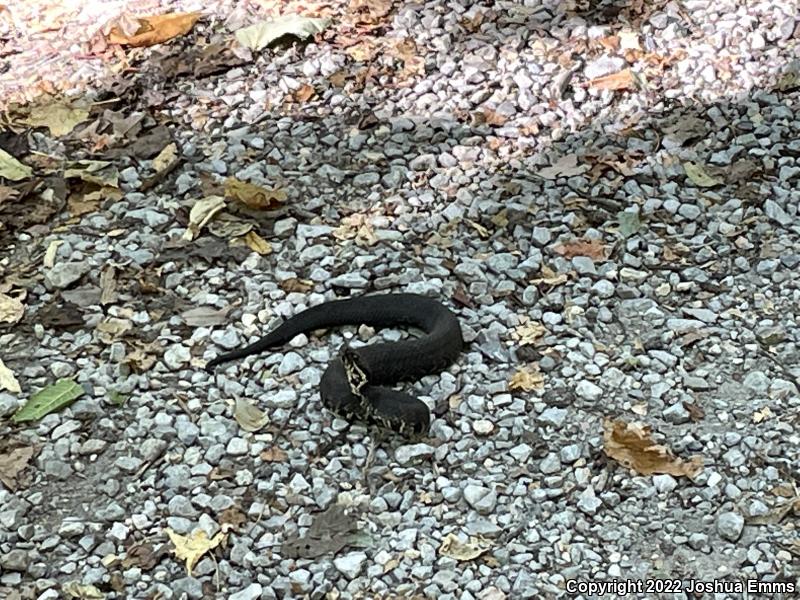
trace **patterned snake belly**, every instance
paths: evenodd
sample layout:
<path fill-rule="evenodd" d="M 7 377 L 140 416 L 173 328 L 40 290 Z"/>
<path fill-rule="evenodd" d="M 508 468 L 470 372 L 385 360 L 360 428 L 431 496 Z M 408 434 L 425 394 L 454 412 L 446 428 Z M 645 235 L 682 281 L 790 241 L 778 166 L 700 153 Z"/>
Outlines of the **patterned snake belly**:
<path fill-rule="evenodd" d="M 206 367 L 207 371 L 220 364 L 283 345 L 299 334 L 330 327 L 362 324 L 377 328 L 402 326 L 419 329 L 424 333 L 420 337 L 388 343 L 379 343 L 356 348 L 345 347 L 328 365 L 320 380 L 320 394 L 324 407 L 350 421 L 362 421 L 410 436 L 427 433 L 430 422 L 429 410 L 422 401 L 405 393 L 385 386 L 439 372 L 454 362 L 463 348 L 462 332 L 456 316 L 440 302 L 425 296 L 401 293 L 358 297 L 333 301 L 314 306 L 291 317 L 265 336 L 254 343 L 211 360 Z"/>

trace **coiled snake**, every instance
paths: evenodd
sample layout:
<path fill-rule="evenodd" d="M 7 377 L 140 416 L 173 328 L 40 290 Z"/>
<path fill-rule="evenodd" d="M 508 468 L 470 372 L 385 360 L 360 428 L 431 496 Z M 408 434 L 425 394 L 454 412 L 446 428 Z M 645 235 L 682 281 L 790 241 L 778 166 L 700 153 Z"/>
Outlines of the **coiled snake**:
<path fill-rule="evenodd" d="M 455 315 L 438 301 L 421 295 L 400 293 L 358 297 L 327 302 L 307 309 L 288 319 L 264 337 L 246 347 L 222 355 L 208 362 L 206 369 L 210 370 L 217 365 L 285 344 L 299 334 L 336 326 L 365 324 L 376 328 L 402 326 L 417 328 L 425 332 L 422 336 L 395 342 L 374 344 L 356 348 L 345 347 L 329 364 L 321 378 L 319 388 L 322 401 L 326 408 L 349 421 L 362 421 L 407 435 L 427 434 L 430 422 L 429 408 L 420 400 L 403 392 L 382 386 L 408 381 L 441 371 L 455 361 L 463 346 L 461 328 Z"/>

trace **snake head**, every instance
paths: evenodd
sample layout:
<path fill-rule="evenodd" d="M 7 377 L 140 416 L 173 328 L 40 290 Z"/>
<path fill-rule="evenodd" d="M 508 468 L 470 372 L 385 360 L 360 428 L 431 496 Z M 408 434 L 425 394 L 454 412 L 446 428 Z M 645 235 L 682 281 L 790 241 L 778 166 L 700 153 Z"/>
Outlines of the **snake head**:
<path fill-rule="evenodd" d="M 369 383 L 369 371 L 358 353 L 349 348 L 345 348 L 341 353 L 341 357 L 349 384 L 354 394 L 360 395 L 363 389 Z"/>

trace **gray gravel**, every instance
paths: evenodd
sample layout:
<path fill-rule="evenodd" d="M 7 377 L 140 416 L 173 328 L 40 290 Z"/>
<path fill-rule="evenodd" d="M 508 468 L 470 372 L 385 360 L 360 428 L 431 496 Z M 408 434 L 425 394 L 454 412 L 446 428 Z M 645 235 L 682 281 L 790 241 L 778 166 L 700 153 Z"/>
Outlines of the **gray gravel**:
<path fill-rule="evenodd" d="M 148 166 L 121 160 L 122 199 L 82 218 L 78 227 L 19 240 L 41 250 L 60 239 L 56 265 L 29 289 L 28 312 L 37 316 L 60 292 L 83 298 L 81 327 L 0 331 L 0 345 L 28 395 L 72 373 L 87 392 L 79 402 L 28 427 L 0 432 L 39 449 L 26 487 L 15 494 L 0 487 L 0 597 L 55 598 L 66 581 L 97 586 L 110 598 L 435 598 L 439 600 L 589 597 L 567 593 L 567 582 L 611 579 L 756 580 L 800 584 L 798 516 L 785 509 L 800 479 L 800 278 L 800 123 L 798 90 L 785 82 L 798 46 L 797 7 L 792 3 L 691 1 L 662 3 L 642 18 L 564 12 L 567 3 L 536 4 L 431 1 L 397 5 L 387 22 L 386 39 L 412 38 L 425 62 L 425 75 L 398 82 L 399 61 L 381 55 L 363 90 L 352 75 L 363 67 L 330 41 L 262 53 L 252 64 L 184 86 L 164 110 L 176 123 L 183 158 L 173 184 L 140 192 Z M 436 413 L 428 440 L 383 439 L 361 426 L 350 427 L 322 409 L 316 389 L 323 369 L 342 344 L 401 339 L 403 332 L 349 328 L 296 339 L 285 349 L 203 372 L 204 360 L 258 337 L 279 320 L 338 295 L 407 290 L 438 297 L 457 311 L 470 345 L 452 368 L 412 386 Z M 185 232 L 176 214 L 202 196 L 203 181 L 228 175 L 287 189 L 287 212 L 256 224 L 273 251 L 205 259 L 168 246 Z M 602 422 L 606 417 L 647 423 L 679 457 L 703 456 L 704 470 L 694 479 L 663 474 L 640 476 L 604 455 Z M 166 527 L 184 536 L 199 528 L 228 540 L 187 574 L 183 562 L 166 552 L 148 564 L 131 546 L 167 544 Z M 101 268 L 111 261 L 134 283 L 143 272 L 158 283 L 153 295 L 120 285 L 118 301 L 103 309 L 96 300 Z M 240 397 L 269 413 L 269 424 L 254 434 L 239 426 L 232 407 Z M 587 83 L 630 66 L 639 76 L 634 90 L 613 92 Z M 188 326 L 180 315 L 199 306 L 229 311 L 222 325 Z M 524 392 L 508 385 L 515 372 L 534 361 L 543 376 L 542 388 Z M 456 555 L 441 546 L 451 533 L 467 544 L 488 544 L 478 556 Z M 563 248 L 578 239 L 602 241 L 604 254 L 571 256 Z M 318 95 L 288 107 L 285 96 L 307 82 Z M 0 417 L 9 415 L 24 398 L 0 392 Z M 543 326 L 542 335 L 524 344 L 517 333 L 529 322 Z M 119 337 L 97 326 L 111 318 L 131 326 Z M 137 350 L 147 345 L 156 362 L 140 370 Z M 340 68 L 349 73 L 343 90 L 329 82 Z"/>

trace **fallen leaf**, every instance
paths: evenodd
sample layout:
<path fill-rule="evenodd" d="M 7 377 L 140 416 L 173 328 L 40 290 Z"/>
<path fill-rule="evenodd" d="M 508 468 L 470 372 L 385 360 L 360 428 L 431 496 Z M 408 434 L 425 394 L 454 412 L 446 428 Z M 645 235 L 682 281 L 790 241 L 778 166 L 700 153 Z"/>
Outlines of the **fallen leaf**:
<path fill-rule="evenodd" d="M 259 456 L 263 461 L 268 462 L 275 462 L 282 463 L 286 461 L 288 457 L 287 453 L 279 447 L 275 446 L 271 446 L 261 452 Z"/>
<path fill-rule="evenodd" d="M 675 457 L 669 448 L 654 443 L 651 437 L 651 427 L 617 420 L 605 419 L 603 424 L 604 430 L 604 451 L 607 455 L 627 468 L 631 469 L 642 475 L 648 475 L 661 473 L 692 478 L 698 474 L 703 468 L 703 460 L 699 457 L 694 457 L 687 461 Z"/>
<path fill-rule="evenodd" d="M 64 242 L 61 240 L 52 240 L 49 244 L 45 252 L 43 260 L 43 266 L 49 269 L 53 267 L 55 263 L 56 256 L 59 246 Z"/>
<path fill-rule="evenodd" d="M 589 80 L 588 85 L 593 88 L 614 91 L 630 89 L 635 89 L 636 85 L 636 81 L 630 68 L 626 68 L 619 72 L 599 77 Z"/>
<path fill-rule="evenodd" d="M 748 524 L 761 525 L 767 525 L 780 524 L 791 512 L 800 515 L 800 496 L 796 496 L 787 501 L 769 510 L 766 514 L 754 516 L 747 519 Z M 797 547 L 800 551 L 800 546 Z"/>
<path fill-rule="evenodd" d="M 249 231 L 244 237 L 245 244 L 252 250 L 260 255 L 266 255 L 271 253 L 272 249 L 271 245 L 254 231 Z"/>
<path fill-rule="evenodd" d="M 20 386 L 13 372 L 4 363 L 0 358 L 0 389 L 4 389 L 12 393 L 17 394 L 21 392 Z"/>
<path fill-rule="evenodd" d="M 225 198 L 231 199 L 251 209 L 258 210 L 272 210 L 276 208 L 287 199 L 287 195 L 285 191 L 279 188 L 271 189 L 239 180 L 230 176 L 225 182 L 224 193 Z"/>
<path fill-rule="evenodd" d="M 32 127 L 47 127 L 53 137 L 59 137 L 71 133 L 76 126 L 88 118 L 90 112 L 87 108 L 76 106 L 65 102 L 57 101 L 50 104 L 43 104 L 32 107 L 28 115 L 23 122 Z"/>
<path fill-rule="evenodd" d="M 546 179 L 555 179 L 562 176 L 567 177 L 577 176 L 589 170 L 589 165 L 583 164 L 578 165 L 578 156 L 575 154 L 568 154 L 559 158 L 555 163 L 548 167 L 544 167 L 537 172 L 537 175 Z"/>
<path fill-rule="evenodd" d="M 690 418 L 693 422 L 697 422 L 701 420 L 705 417 L 705 411 L 701 407 L 696 404 L 684 401 L 683 405 L 689 414 Z"/>
<path fill-rule="evenodd" d="M 711 187 L 722 184 L 722 181 L 707 174 L 703 167 L 698 164 L 690 162 L 684 162 L 683 166 L 687 176 L 697 187 Z"/>
<path fill-rule="evenodd" d="M 489 108 L 484 108 L 473 115 L 474 119 L 477 123 L 475 124 L 485 124 L 491 126 L 502 126 L 508 121 L 508 117 Z"/>
<path fill-rule="evenodd" d="M 391 42 L 386 51 L 387 55 L 395 57 L 403 62 L 403 68 L 399 76 L 403 79 L 415 76 L 420 76 L 425 75 L 425 59 L 419 55 L 415 42 L 411 39 L 406 38 Z"/>
<path fill-rule="evenodd" d="M 98 338 L 105 343 L 110 344 L 118 339 L 133 329 L 133 323 L 128 319 L 113 317 L 107 317 L 96 325 L 96 330 L 98 333 Z"/>
<path fill-rule="evenodd" d="M 240 44 L 254 51 L 259 51 L 284 36 L 289 35 L 302 39 L 306 39 L 324 30 L 331 23 L 330 19 L 324 18 L 313 18 L 305 17 L 295 14 L 288 14 L 269 21 L 263 21 L 236 31 L 235 38 Z"/>
<path fill-rule="evenodd" d="M 18 483 L 17 478 L 20 473 L 26 468 L 33 455 L 33 447 L 19 447 L 12 450 L 0 453 L 0 481 L 12 492 L 16 491 Z"/>
<path fill-rule="evenodd" d="M 137 567 L 143 570 L 148 571 L 155 567 L 167 551 L 167 544 L 161 544 L 158 549 L 154 549 L 152 544 L 144 542 L 135 545 L 128 548 L 126 555 L 121 562 L 122 566 L 126 569 L 133 567 Z"/>
<path fill-rule="evenodd" d="M 70 598 L 81 600 L 102 600 L 106 598 L 106 595 L 93 585 L 89 584 L 83 584 L 78 581 L 70 581 L 65 583 L 61 586 L 61 590 Z"/>
<path fill-rule="evenodd" d="M 248 521 L 247 516 L 238 506 L 231 506 L 221 512 L 218 519 L 220 524 L 224 526 L 226 525 L 234 529 L 239 529 Z"/>
<path fill-rule="evenodd" d="M 279 285 L 282 289 L 288 293 L 294 292 L 301 293 L 306 293 L 314 289 L 314 283 L 310 280 L 306 280 L 295 278 L 290 278 L 280 282 Z"/>
<path fill-rule="evenodd" d="M 316 94 L 314 87 L 308 84 L 304 83 L 297 89 L 293 92 L 292 96 L 295 101 L 302 103 L 306 102 L 312 98 Z"/>
<path fill-rule="evenodd" d="M 542 337 L 547 333 L 547 329 L 539 322 L 529 321 L 529 322 L 516 327 L 512 333 L 512 337 L 520 342 L 521 345 L 533 345 L 538 339 Z"/>
<path fill-rule="evenodd" d="M 86 182 L 102 186 L 117 188 L 118 186 L 119 173 L 115 165 L 108 161 L 86 160 L 80 160 L 72 163 L 65 170 L 63 175 L 65 179 L 72 179 L 76 178 Z"/>
<path fill-rule="evenodd" d="M 575 240 L 558 245 L 552 250 L 566 258 L 572 258 L 578 256 L 583 256 L 588 257 L 596 261 L 603 261 L 606 257 L 606 248 L 602 240 L 593 238 L 588 240 L 584 239 Z"/>
<path fill-rule="evenodd" d="M 361 246 L 371 246 L 377 243 L 378 239 L 375 235 L 372 225 L 366 215 L 359 213 L 355 213 L 343 218 L 340 225 L 332 231 L 332 235 L 337 239 L 344 240 L 355 239 L 356 243 Z"/>
<path fill-rule="evenodd" d="M 253 222 L 244 220 L 229 214 L 223 213 L 217 216 L 207 224 L 207 229 L 212 235 L 223 238 L 240 238 L 250 232 L 254 226 Z"/>
<path fill-rule="evenodd" d="M 13 181 L 19 181 L 31 177 L 33 172 L 31 168 L 25 165 L 0 148 L 0 177 Z"/>
<path fill-rule="evenodd" d="M 191 576 L 193 568 L 202 556 L 219 545 L 228 535 L 220 531 L 213 538 L 209 539 L 205 531 L 201 529 L 197 529 L 189 536 L 183 536 L 175 532 L 170 528 L 166 528 L 165 531 L 175 547 L 173 552 L 177 558 L 185 560 L 186 565 L 187 575 Z"/>
<path fill-rule="evenodd" d="M 15 323 L 21 320 L 25 312 L 25 308 L 22 302 L 18 299 L 4 293 L 0 293 L 0 323 Z"/>
<path fill-rule="evenodd" d="M 162 346 L 156 341 L 145 343 L 138 341 L 133 342 L 134 347 L 133 351 L 127 353 L 122 362 L 129 365 L 136 373 L 145 373 L 149 371 L 157 361 L 162 353 Z"/>
<path fill-rule="evenodd" d="M 544 264 L 540 269 L 542 277 L 531 279 L 531 283 L 536 284 L 542 283 L 546 285 L 553 286 L 562 285 L 568 281 L 568 276 L 564 273 L 557 273 Z"/>
<path fill-rule="evenodd" d="M 84 393 L 83 388 L 71 379 L 60 379 L 54 384 L 45 388 L 35 394 L 12 416 L 12 420 L 16 423 L 27 421 L 37 420 L 72 403 L 76 399 Z"/>
<path fill-rule="evenodd" d="M 373 60 L 381 48 L 371 39 L 366 39 L 344 49 L 344 52 L 356 61 L 361 62 L 368 62 Z"/>
<path fill-rule="evenodd" d="M 173 13 L 144 17 L 135 19 L 135 27 L 119 24 L 112 28 L 107 38 L 110 43 L 138 47 L 149 46 L 165 42 L 176 37 L 184 35 L 190 31 L 198 19 L 202 16 L 202 12 L 192 12 L 188 13 Z"/>
<path fill-rule="evenodd" d="M 152 161 L 152 168 L 158 173 L 169 167 L 171 164 L 177 160 L 177 145 L 173 142 L 163 148 L 159 153 Z"/>
<path fill-rule="evenodd" d="M 234 417 L 242 429 L 249 432 L 256 432 L 265 426 L 270 420 L 268 415 L 253 404 L 243 398 L 237 398 L 234 410 Z"/>
<path fill-rule="evenodd" d="M 527 367 L 518 369 L 511 378 L 508 385 L 509 390 L 514 391 L 520 390 L 526 392 L 530 392 L 536 390 L 540 390 L 544 388 L 544 379 L 542 374 L 539 370 L 537 365 L 532 365 Z"/>
<path fill-rule="evenodd" d="M 190 241 L 196 238 L 202 228 L 220 211 L 225 207 L 225 199 L 220 196 L 208 196 L 197 200 L 190 211 L 189 222 L 187 229 L 182 238 Z"/>
<path fill-rule="evenodd" d="M 491 548 L 491 544 L 486 540 L 471 535 L 466 541 L 462 541 L 455 534 L 451 533 L 443 539 L 438 551 L 440 555 L 452 558 L 460 562 L 471 561 L 485 553 Z"/>
<path fill-rule="evenodd" d="M 348 7 L 348 14 L 356 24 L 364 26 L 372 26 L 381 23 L 390 12 L 393 4 L 393 0 L 351 0 Z"/>
<path fill-rule="evenodd" d="M 761 410 L 755 411 L 752 416 L 752 421 L 754 424 L 758 424 L 774 416 L 772 412 L 768 406 L 764 406 Z"/>

